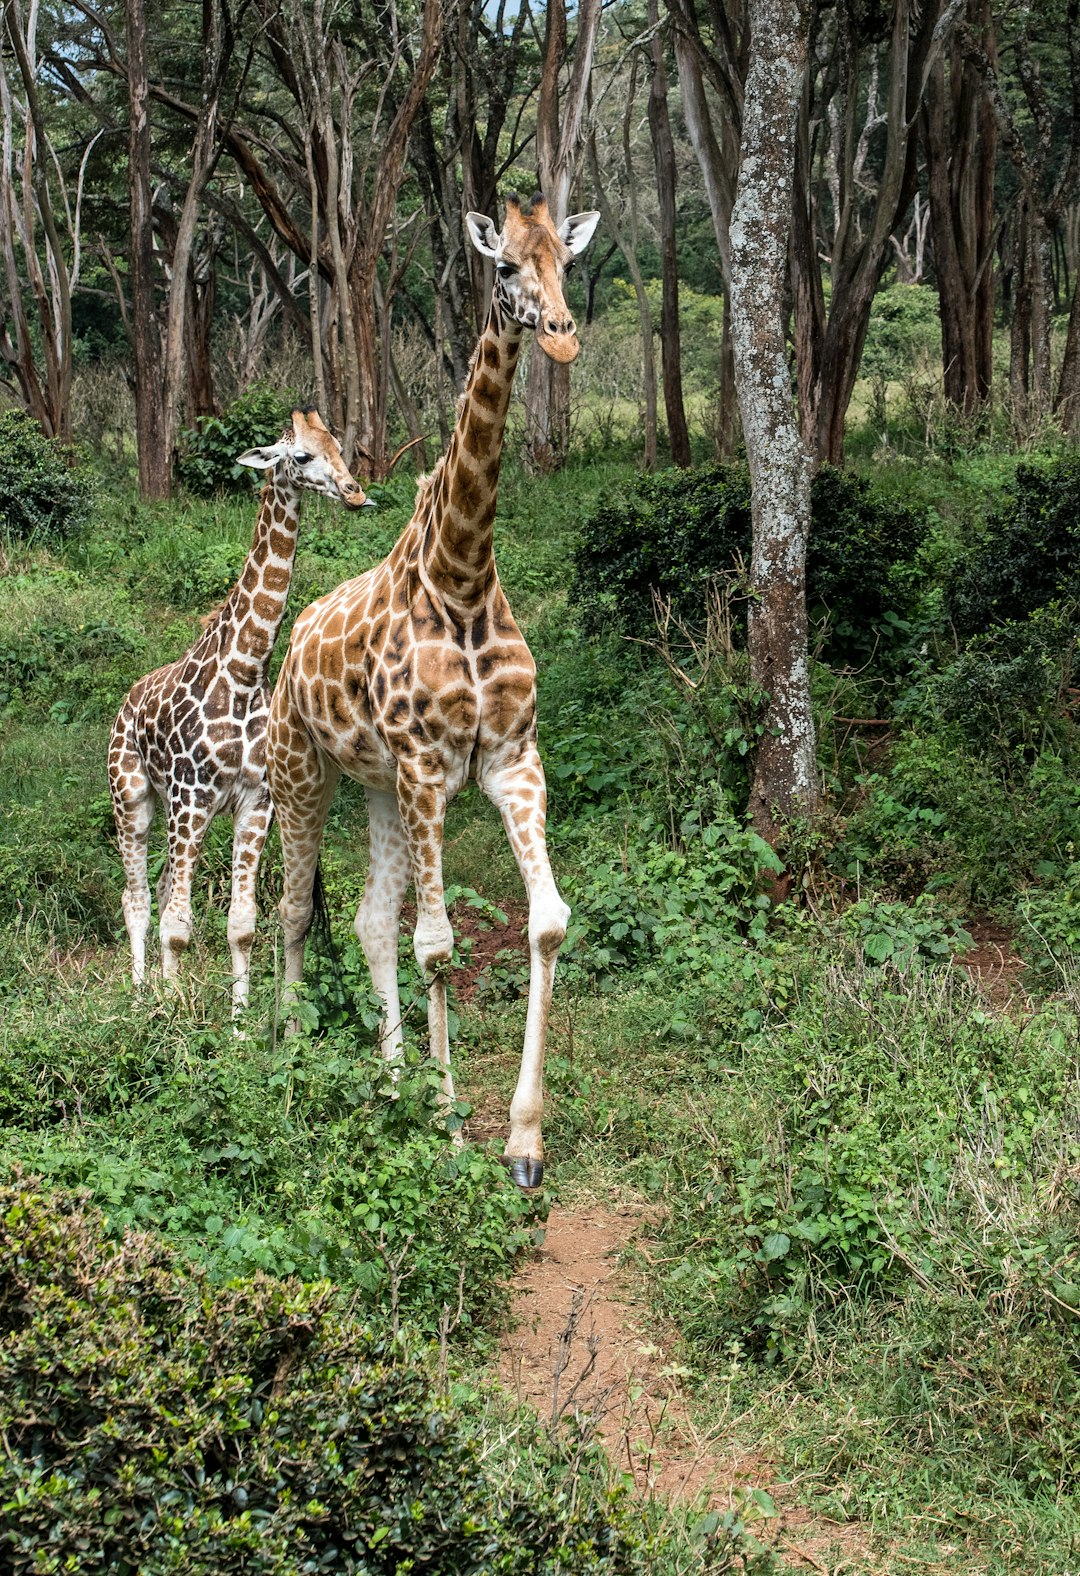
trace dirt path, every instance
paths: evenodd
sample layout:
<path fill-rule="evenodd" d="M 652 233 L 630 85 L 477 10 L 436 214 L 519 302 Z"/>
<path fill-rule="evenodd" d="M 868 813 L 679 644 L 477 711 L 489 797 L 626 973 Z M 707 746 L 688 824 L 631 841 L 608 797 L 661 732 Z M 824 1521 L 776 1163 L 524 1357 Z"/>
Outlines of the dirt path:
<path fill-rule="evenodd" d="M 868 1549 L 868 1535 L 858 1525 L 827 1523 L 794 1506 L 792 1490 L 778 1479 L 774 1461 L 740 1444 L 726 1414 L 706 1431 L 695 1425 L 680 1386 L 680 1372 L 670 1351 L 671 1331 L 656 1330 L 636 1294 L 632 1271 L 620 1269 L 617 1257 L 632 1237 L 648 1233 L 649 1217 L 639 1209 L 566 1209 L 552 1207 L 543 1244 L 518 1272 L 513 1285 L 514 1326 L 503 1342 L 499 1363 L 499 1378 L 508 1392 L 533 1405 L 544 1421 L 581 1414 L 591 1417 L 614 1465 L 632 1473 L 638 1494 L 696 1503 L 701 1509 L 729 1509 L 736 1489 L 766 1488 L 781 1511 L 776 1523 L 754 1531 L 774 1544 L 794 1566 L 831 1572 L 845 1568 L 871 1574 L 878 1566 Z"/>

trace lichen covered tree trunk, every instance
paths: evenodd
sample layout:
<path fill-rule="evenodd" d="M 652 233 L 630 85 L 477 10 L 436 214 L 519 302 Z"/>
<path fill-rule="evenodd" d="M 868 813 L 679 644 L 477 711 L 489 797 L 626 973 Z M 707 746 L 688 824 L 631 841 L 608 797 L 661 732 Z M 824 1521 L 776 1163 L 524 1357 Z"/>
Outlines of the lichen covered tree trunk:
<path fill-rule="evenodd" d="M 751 56 L 744 108 L 741 162 L 730 224 L 731 318 L 737 390 L 752 484 L 752 598 L 749 625 L 751 676 L 767 695 L 766 727 L 755 754 L 750 807 L 754 828 L 775 847 L 789 818 L 814 810 L 817 794 L 815 743 L 809 684 L 805 570 L 810 503 L 810 459 L 799 432 L 786 353 L 785 304 L 794 161 L 794 127 L 806 56 L 805 25 L 795 0 L 750 0 Z"/>

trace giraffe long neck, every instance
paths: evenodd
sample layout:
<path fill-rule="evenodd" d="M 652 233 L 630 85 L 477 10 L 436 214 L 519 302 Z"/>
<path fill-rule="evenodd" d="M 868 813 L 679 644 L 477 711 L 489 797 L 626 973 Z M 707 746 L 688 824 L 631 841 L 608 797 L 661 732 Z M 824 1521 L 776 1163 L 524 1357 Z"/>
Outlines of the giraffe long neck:
<path fill-rule="evenodd" d="M 475 352 L 456 424 L 440 474 L 436 479 L 423 547 L 424 569 L 441 594 L 457 604 L 467 605 L 483 598 L 494 574 L 493 529 L 504 429 L 523 330 L 503 303 L 496 286 L 486 325 Z"/>
<path fill-rule="evenodd" d="M 285 478 L 278 466 L 264 486 L 251 546 L 239 579 L 222 608 L 217 625 L 226 633 L 221 655 L 229 664 L 238 683 L 255 687 L 264 681 L 285 610 L 296 550 L 302 493 Z"/>

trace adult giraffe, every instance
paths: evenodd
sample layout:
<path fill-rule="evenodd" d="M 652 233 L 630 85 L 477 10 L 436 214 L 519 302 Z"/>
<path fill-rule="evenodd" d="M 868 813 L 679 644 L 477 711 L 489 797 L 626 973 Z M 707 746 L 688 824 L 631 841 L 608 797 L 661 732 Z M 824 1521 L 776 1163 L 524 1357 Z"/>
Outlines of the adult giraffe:
<path fill-rule="evenodd" d="M 442 1062 L 444 1094 L 452 1101 L 444 969 L 452 955 L 453 933 L 444 902 L 442 842 L 446 804 L 472 778 L 500 812 L 529 896 L 530 988 L 522 1065 L 511 1107 L 506 1157 L 516 1183 L 536 1187 L 543 1178 L 541 1123 L 543 1055 L 555 962 L 570 916 L 552 877 L 545 841 L 546 784 L 536 742 L 535 665 L 498 582 L 492 532 L 504 428 L 523 331 L 533 328 L 539 349 L 557 361 L 571 362 L 580 350 L 561 284 L 567 266 L 589 243 L 600 215 L 575 214 L 556 228 L 540 195 L 527 213 L 511 194 L 501 234 L 488 217 L 470 212 L 466 221 L 473 245 L 496 265 L 493 295 L 447 452 L 420 486 L 414 516 L 384 562 L 311 605 L 298 619 L 271 703 L 266 762 L 281 834 L 284 865 L 285 984 L 300 981 L 319 846 L 336 784 L 343 773 L 365 785 L 369 810 L 370 867 L 355 926 L 384 1009 L 381 1052 L 394 1061 L 402 1049 L 396 943 L 401 905 L 411 878 L 417 894 L 414 954 L 428 981 L 431 1052 Z"/>
<path fill-rule="evenodd" d="M 368 501 L 342 460 L 340 446 L 312 407 L 294 410 L 291 424 L 277 443 L 245 452 L 236 463 L 268 470 L 251 546 L 238 582 L 197 643 L 183 657 L 136 682 L 113 724 L 108 760 L 110 790 L 126 882 L 122 900 L 136 987 L 143 982 L 150 911 L 147 859 L 149 833 L 159 800 L 166 807 L 168 858 L 157 890 L 163 975 L 173 983 L 191 935 L 191 879 L 211 820 L 221 812 L 234 816 L 232 887 L 227 929 L 232 959 L 234 1013 L 247 1001 L 249 965 L 256 913 L 255 884 L 259 861 L 272 816 L 265 769 L 265 733 L 270 698 L 266 673 L 284 611 L 292 572 L 303 492 L 315 490 L 355 509 Z"/>

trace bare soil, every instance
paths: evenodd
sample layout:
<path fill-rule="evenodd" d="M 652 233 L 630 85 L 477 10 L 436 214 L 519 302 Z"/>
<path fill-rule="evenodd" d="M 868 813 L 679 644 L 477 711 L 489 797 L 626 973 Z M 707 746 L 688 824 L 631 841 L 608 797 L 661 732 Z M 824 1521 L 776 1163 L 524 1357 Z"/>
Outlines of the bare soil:
<path fill-rule="evenodd" d="M 985 992 L 994 1008 L 1005 1009 L 1022 994 L 1020 977 L 1026 962 L 1015 949 L 1011 931 L 1008 927 L 985 916 L 977 916 L 968 922 L 967 927 L 974 946 L 955 960 Z"/>
<path fill-rule="evenodd" d="M 812 1570 L 873 1572 L 877 1567 L 868 1545 L 868 1532 L 857 1524 L 829 1522 L 794 1504 L 794 1490 L 780 1479 L 775 1461 L 739 1440 L 734 1420 L 725 1414 L 705 1428 L 693 1418 L 680 1384 L 681 1371 L 673 1357 L 674 1332 L 657 1327 L 638 1298 L 633 1269 L 619 1267 L 618 1256 L 632 1239 L 647 1260 L 651 1215 L 638 1208 L 587 1207 L 573 1210 L 552 1207 L 543 1244 L 519 1270 L 512 1287 L 514 1326 L 502 1343 L 498 1371 L 504 1388 L 550 1423 L 576 1415 L 592 1422 L 615 1466 L 631 1474 L 639 1494 L 689 1503 L 702 1510 L 730 1508 L 735 1489 L 766 1488 L 781 1512 L 776 1522 L 753 1529 L 788 1559 Z"/>

